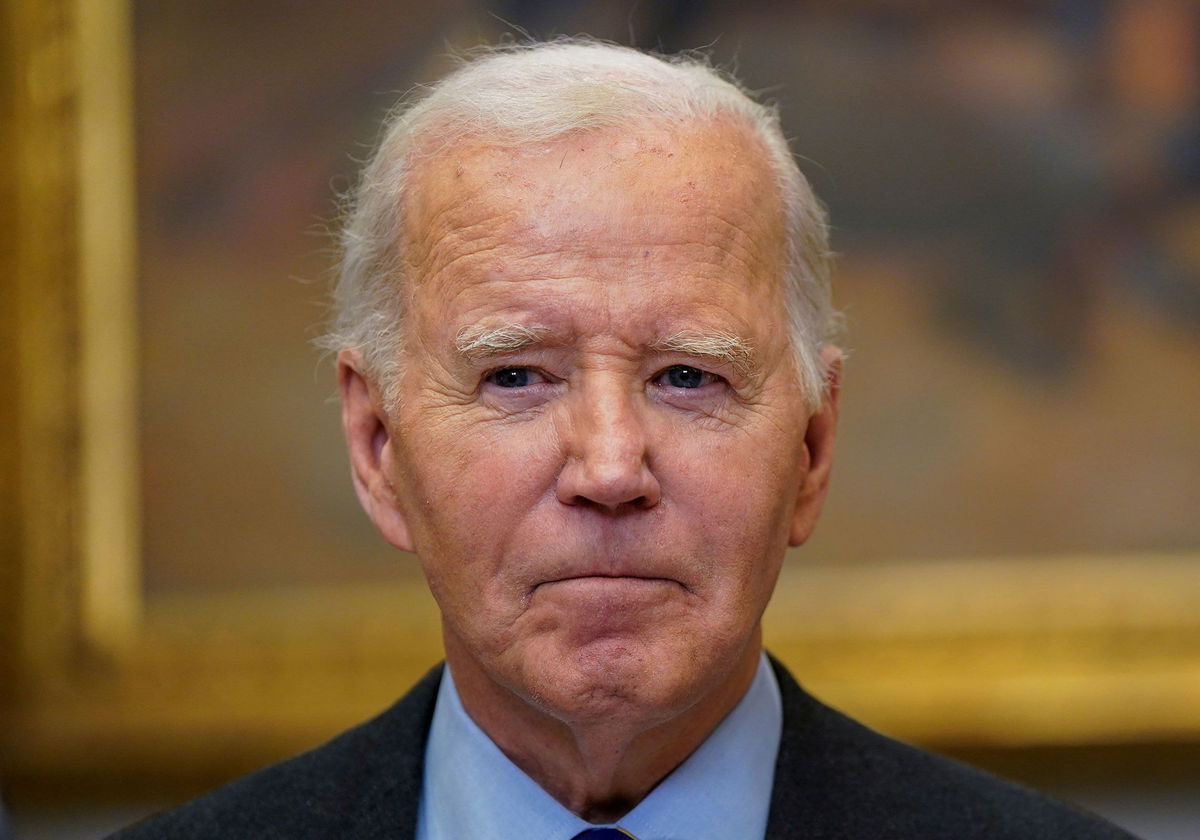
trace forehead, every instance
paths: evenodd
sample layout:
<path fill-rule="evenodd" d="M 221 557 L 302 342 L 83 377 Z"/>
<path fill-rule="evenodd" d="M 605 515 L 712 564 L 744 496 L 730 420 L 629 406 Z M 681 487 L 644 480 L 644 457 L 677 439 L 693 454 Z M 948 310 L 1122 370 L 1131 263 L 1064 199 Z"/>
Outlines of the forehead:
<path fill-rule="evenodd" d="M 414 298 L 446 300 L 468 284 L 495 286 L 500 280 L 604 279 L 606 296 L 618 295 L 623 282 L 631 288 L 643 275 L 661 277 L 665 271 L 685 282 L 703 278 L 720 281 L 742 293 L 775 292 L 785 253 L 783 213 L 763 144 L 742 125 L 722 120 L 699 124 L 646 125 L 579 132 L 546 142 L 501 148 L 479 139 L 464 140 L 420 159 L 409 181 L 402 233 L 406 272 Z"/>

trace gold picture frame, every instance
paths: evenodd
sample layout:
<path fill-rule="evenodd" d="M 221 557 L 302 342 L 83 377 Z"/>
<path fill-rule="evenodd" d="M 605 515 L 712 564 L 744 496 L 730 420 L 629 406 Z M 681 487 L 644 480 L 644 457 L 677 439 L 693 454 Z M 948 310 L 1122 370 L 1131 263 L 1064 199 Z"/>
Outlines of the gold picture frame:
<path fill-rule="evenodd" d="M 224 778 L 309 745 L 380 709 L 441 656 L 437 609 L 419 584 L 312 586 L 283 591 L 143 597 L 139 569 L 134 200 L 128 4 L 120 0 L 4 0 L 4 121 L 0 160 L 9 189 L 4 199 L 3 388 L 5 482 L 1 491 L 4 566 L 0 571 L 0 779 Z M 787 567 L 766 621 L 769 646 L 815 693 L 879 728 L 907 739 L 939 745 L 1087 744 L 1200 738 L 1200 553 L 1175 555 L 1063 556 L 882 563 L 843 568 Z"/>

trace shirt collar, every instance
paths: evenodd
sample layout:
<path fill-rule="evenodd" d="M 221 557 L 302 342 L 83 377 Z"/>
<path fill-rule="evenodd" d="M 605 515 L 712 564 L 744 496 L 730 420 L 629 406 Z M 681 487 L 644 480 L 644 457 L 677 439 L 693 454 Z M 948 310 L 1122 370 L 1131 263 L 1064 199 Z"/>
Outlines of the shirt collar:
<path fill-rule="evenodd" d="M 764 654 L 747 693 L 697 750 L 617 824 L 640 840 L 726 840 L 730 837 L 764 837 L 782 724 L 782 707 L 778 685 Z M 447 665 L 441 683 L 427 745 L 422 793 L 419 808 L 417 840 L 507 840 L 515 835 L 534 840 L 568 840 L 592 825 L 568 810 L 510 761 L 466 713 Z"/>

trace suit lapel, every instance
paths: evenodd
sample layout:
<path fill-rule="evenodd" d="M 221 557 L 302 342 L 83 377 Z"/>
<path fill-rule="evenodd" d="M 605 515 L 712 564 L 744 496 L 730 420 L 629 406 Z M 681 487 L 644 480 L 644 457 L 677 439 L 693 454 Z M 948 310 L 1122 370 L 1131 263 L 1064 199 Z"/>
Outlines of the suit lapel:
<path fill-rule="evenodd" d="M 773 657 L 769 657 L 780 688 L 783 712 L 783 724 L 766 833 L 767 840 L 813 840 L 814 809 L 819 809 L 819 804 L 810 801 L 809 792 L 816 788 L 808 777 L 813 771 L 813 762 L 806 760 L 814 718 L 820 711 L 820 705 L 800 687 L 784 666 Z"/>
<path fill-rule="evenodd" d="M 439 664 L 393 706 L 369 724 L 354 746 L 364 769 L 358 808 L 354 810 L 353 825 L 347 825 L 343 837 L 361 840 L 414 840 L 423 779 L 426 742 L 444 666 Z"/>

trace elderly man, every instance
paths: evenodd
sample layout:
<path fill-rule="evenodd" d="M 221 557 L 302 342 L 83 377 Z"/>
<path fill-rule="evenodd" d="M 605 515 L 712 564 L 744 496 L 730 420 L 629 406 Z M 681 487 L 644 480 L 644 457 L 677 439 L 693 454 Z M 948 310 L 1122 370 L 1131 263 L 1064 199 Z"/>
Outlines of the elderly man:
<path fill-rule="evenodd" d="M 819 515 L 830 477 L 841 355 L 831 342 L 837 319 L 829 300 L 827 240 L 822 212 L 792 159 L 774 113 L 701 64 L 584 42 L 562 42 L 486 52 L 395 116 L 361 183 L 347 223 L 333 337 L 354 486 L 366 512 L 388 543 L 417 554 L 442 614 L 446 661 L 387 713 L 314 751 L 240 781 L 123 834 L 122 838 L 412 838 L 442 840 L 614 838 L 1116 838 L 1125 834 L 1071 808 L 874 734 L 810 698 L 762 649 L 760 623 L 787 548 L 805 543 Z"/>

